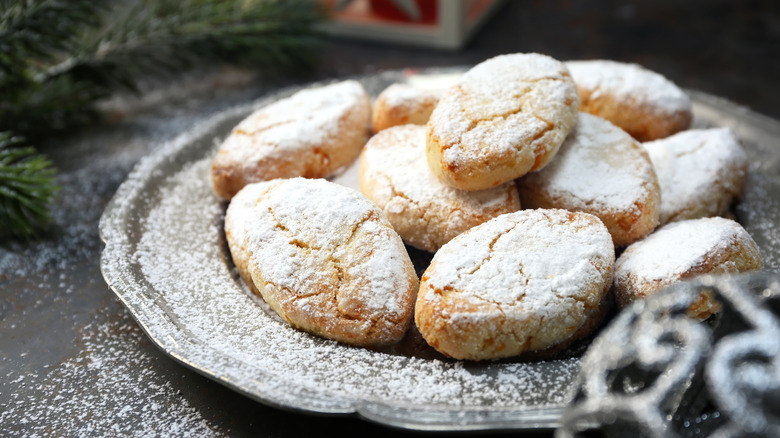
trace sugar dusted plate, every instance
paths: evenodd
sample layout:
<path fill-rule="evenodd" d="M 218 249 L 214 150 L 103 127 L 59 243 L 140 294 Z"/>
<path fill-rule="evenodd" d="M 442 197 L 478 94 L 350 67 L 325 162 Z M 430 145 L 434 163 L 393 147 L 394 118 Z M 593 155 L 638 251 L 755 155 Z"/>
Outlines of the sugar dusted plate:
<path fill-rule="evenodd" d="M 254 109 L 297 91 L 289 88 L 247 106 L 227 110 L 210 118 L 207 122 L 156 149 L 154 153 L 141 162 L 121 186 L 101 217 L 100 232 L 105 244 L 101 265 L 105 279 L 155 344 L 168 355 L 196 371 L 260 402 L 301 412 L 338 415 L 353 414 L 380 423 L 408 429 L 441 431 L 557 428 L 575 378 L 584 344 L 574 347 L 557 359 L 535 362 L 468 363 L 445 359 L 429 349 L 414 331 L 394 349 L 375 351 L 346 346 L 298 332 L 279 319 L 261 300 L 250 294 L 237 276 L 226 247 L 222 225 L 225 206 L 211 193 L 209 165 L 218 143 L 236 123 Z M 780 152 L 778 122 L 707 94 L 692 92 L 696 127 L 731 126 L 741 138 L 752 163 L 747 192 L 734 213 L 760 246 L 767 270 L 776 270 L 780 263 Z M 428 86 L 447 82 L 464 70 L 393 71 L 357 78 L 375 96 L 392 82 L 411 82 Z M 357 180 L 354 165 L 334 180 L 356 188 Z M 409 249 L 419 273 L 423 270 L 431 255 Z"/>

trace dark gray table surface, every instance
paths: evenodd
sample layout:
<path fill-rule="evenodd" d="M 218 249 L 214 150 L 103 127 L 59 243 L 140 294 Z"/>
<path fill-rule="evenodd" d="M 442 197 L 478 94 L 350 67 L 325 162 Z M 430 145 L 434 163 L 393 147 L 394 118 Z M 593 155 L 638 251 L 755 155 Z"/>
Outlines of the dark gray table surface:
<path fill-rule="evenodd" d="M 0 242 L 0 436 L 259 436 L 280 437 L 327 433 L 343 436 L 392 435 L 407 433 L 356 418 L 312 416 L 266 407 L 180 366 L 152 345 L 103 280 L 98 263 L 103 244 L 98 236 L 97 223 L 107 202 L 137 162 L 165 141 L 223 109 L 251 101 L 279 87 L 408 67 L 471 65 L 497 54 L 516 52 L 541 52 L 562 60 L 600 58 L 639 63 L 666 76 L 681 86 L 717 95 L 780 120 L 780 3 L 773 1 L 639 1 L 633 2 L 556 0 L 552 1 L 509 1 L 461 51 L 440 51 L 342 39 L 326 39 L 314 68 L 293 78 L 268 77 L 239 70 L 223 68 L 187 74 L 167 84 L 150 84 L 142 100 L 120 96 L 103 104 L 112 121 L 54 140 L 45 150 L 59 168 L 59 182 L 63 188 L 54 207 L 52 229 L 38 240 L 27 242 Z"/>

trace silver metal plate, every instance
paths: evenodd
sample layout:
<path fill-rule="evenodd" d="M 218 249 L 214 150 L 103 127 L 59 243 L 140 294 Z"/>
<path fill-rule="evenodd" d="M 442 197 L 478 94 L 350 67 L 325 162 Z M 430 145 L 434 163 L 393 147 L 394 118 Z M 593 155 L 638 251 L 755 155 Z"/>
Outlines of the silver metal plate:
<path fill-rule="evenodd" d="M 459 362 L 441 357 L 427 347 L 414 330 L 396 347 L 380 351 L 353 348 L 296 331 L 278 318 L 262 301 L 249 293 L 236 274 L 225 243 L 222 225 L 225 206 L 212 193 L 209 171 L 210 161 L 221 139 L 249 112 L 298 90 L 286 89 L 246 106 L 219 113 L 200 126 L 155 149 L 154 153 L 139 163 L 106 208 L 100 223 L 100 233 L 105 245 L 100 265 L 105 279 L 154 343 L 170 356 L 194 370 L 256 400 L 273 406 L 309 413 L 358 416 L 387 425 L 416 430 L 495 430 L 556 428 L 570 397 L 585 342 L 573 347 L 556 359 L 533 362 L 506 361 L 482 363 Z M 747 150 L 751 165 L 746 193 L 733 212 L 760 246 L 767 270 L 778 270 L 780 255 L 780 123 L 713 96 L 691 91 L 696 127 L 729 126 L 735 130 Z M 394 71 L 356 78 L 375 96 L 393 82 L 425 84 L 446 82 L 463 71 L 462 67 L 442 70 Z M 356 183 L 354 165 L 334 180 L 353 188 Z M 431 255 L 409 249 L 419 273 Z"/>

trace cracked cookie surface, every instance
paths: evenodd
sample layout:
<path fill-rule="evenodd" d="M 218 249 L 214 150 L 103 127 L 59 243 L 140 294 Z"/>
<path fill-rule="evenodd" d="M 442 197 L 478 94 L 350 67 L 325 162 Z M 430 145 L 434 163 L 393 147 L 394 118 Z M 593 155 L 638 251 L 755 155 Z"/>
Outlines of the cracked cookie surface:
<path fill-rule="evenodd" d="M 527 208 L 559 208 L 590 213 L 600 218 L 612 235 L 615 246 L 623 247 L 646 236 L 658 225 L 661 206 L 661 192 L 654 169 L 645 149 L 624 131 L 604 119 L 585 113 L 580 113 L 577 125 L 564 142 L 554 161 L 540 171 L 525 176 L 517 181 L 522 203 Z"/>
<path fill-rule="evenodd" d="M 357 191 L 320 179 L 293 178 L 250 184 L 235 196 L 228 207 L 225 220 L 226 237 L 233 260 L 241 277 L 253 291 L 261 296 L 275 312 L 294 327 L 324 337 L 352 345 L 370 347 L 392 344 L 400 340 L 410 325 L 418 280 L 404 245 L 381 211 Z"/>
<path fill-rule="evenodd" d="M 684 131 L 666 138 L 643 144 L 649 155 L 656 171 L 661 189 L 661 207 L 660 220 L 661 224 L 680 220 L 721 215 L 726 214 L 734 201 L 740 198 L 744 190 L 748 172 L 747 156 L 734 132 L 729 128 L 710 128 Z"/>
<path fill-rule="evenodd" d="M 382 209 L 395 229 L 407 244 L 434 253 L 444 244 L 459 234 L 498 215 L 519 210 L 520 203 L 516 187 L 511 183 L 480 191 L 465 191 L 450 187 L 440 182 L 431 171 L 426 162 L 425 153 L 425 127 L 417 125 L 403 125 L 385 129 L 371 138 L 362 151 L 360 159 L 360 190 Z"/>
<path fill-rule="evenodd" d="M 422 278 L 415 309 L 415 319 L 418 329 L 430 346 L 447 355 L 459 359 L 479 360 L 503 358 L 555 348 L 584 336 L 601 321 L 611 279 L 614 260 L 614 249 L 610 235 L 599 219 L 590 214 L 553 209 L 544 210 L 539 209 L 505 214 L 465 232 L 444 245 L 437 253 Z"/>
<path fill-rule="evenodd" d="M 212 162 L 211 174 L 215 193 L 222 199 L 229 200 L 246 184 L 278 178 L 288 178 L 300 176 L 310 178 L 325 178 L 354 161 L 368 138 L 371 119 L 371 105 L 370 98 L 359 81 L 350 80 L 306 89 L 257 110 L 238 124 L 223 142 Z"/>
<path fill-rule="evenodd" d="M 689 128 L 693 119 L 690 99 L 686 93 L 662 75 L 636 64 L 626 63 L 609 60 L 582 60 L 566 62 L 577 87 L 580 98 L 580 110 L 605 118 L 626 131 L 639 141 L 649 141 L 663 138 Z"/>
<path fill-rule="evenodd" d="M 496 186 L 543 167 L 552 159 L 566 136 L 575 124 L 579 99 L 575 86 L 564 64 L 548 56 L 534 53 L 520 53 L 494 57 L 475 66 L 465 73 L 459 82 L 446 90 L 430 117 L 427 136 L 427 158 L 430 168 L 439 179 L 448 185 L 465 190 L 479 190 Z"/>

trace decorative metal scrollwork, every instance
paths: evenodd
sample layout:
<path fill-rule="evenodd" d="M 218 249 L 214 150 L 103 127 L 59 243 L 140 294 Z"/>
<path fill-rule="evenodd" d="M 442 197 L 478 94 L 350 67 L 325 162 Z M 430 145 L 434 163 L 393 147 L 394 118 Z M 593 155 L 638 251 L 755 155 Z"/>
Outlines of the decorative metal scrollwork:
<path fill-rule="evenodd" d="M 780 288 L 780 278 L 762 273 L 730 276 L 707 276 L 675 285 L 625 310 L 596 338 L 584 357 L 571 403 L 562 416 L 563 426 L 556 431 L 557 438 L 596 436 L 692 437 L 705 436 L 780 436 Z M 724 309 L 703 323 L 686 316 L 687 309 L 703 293 L 713 293 Z"/>

